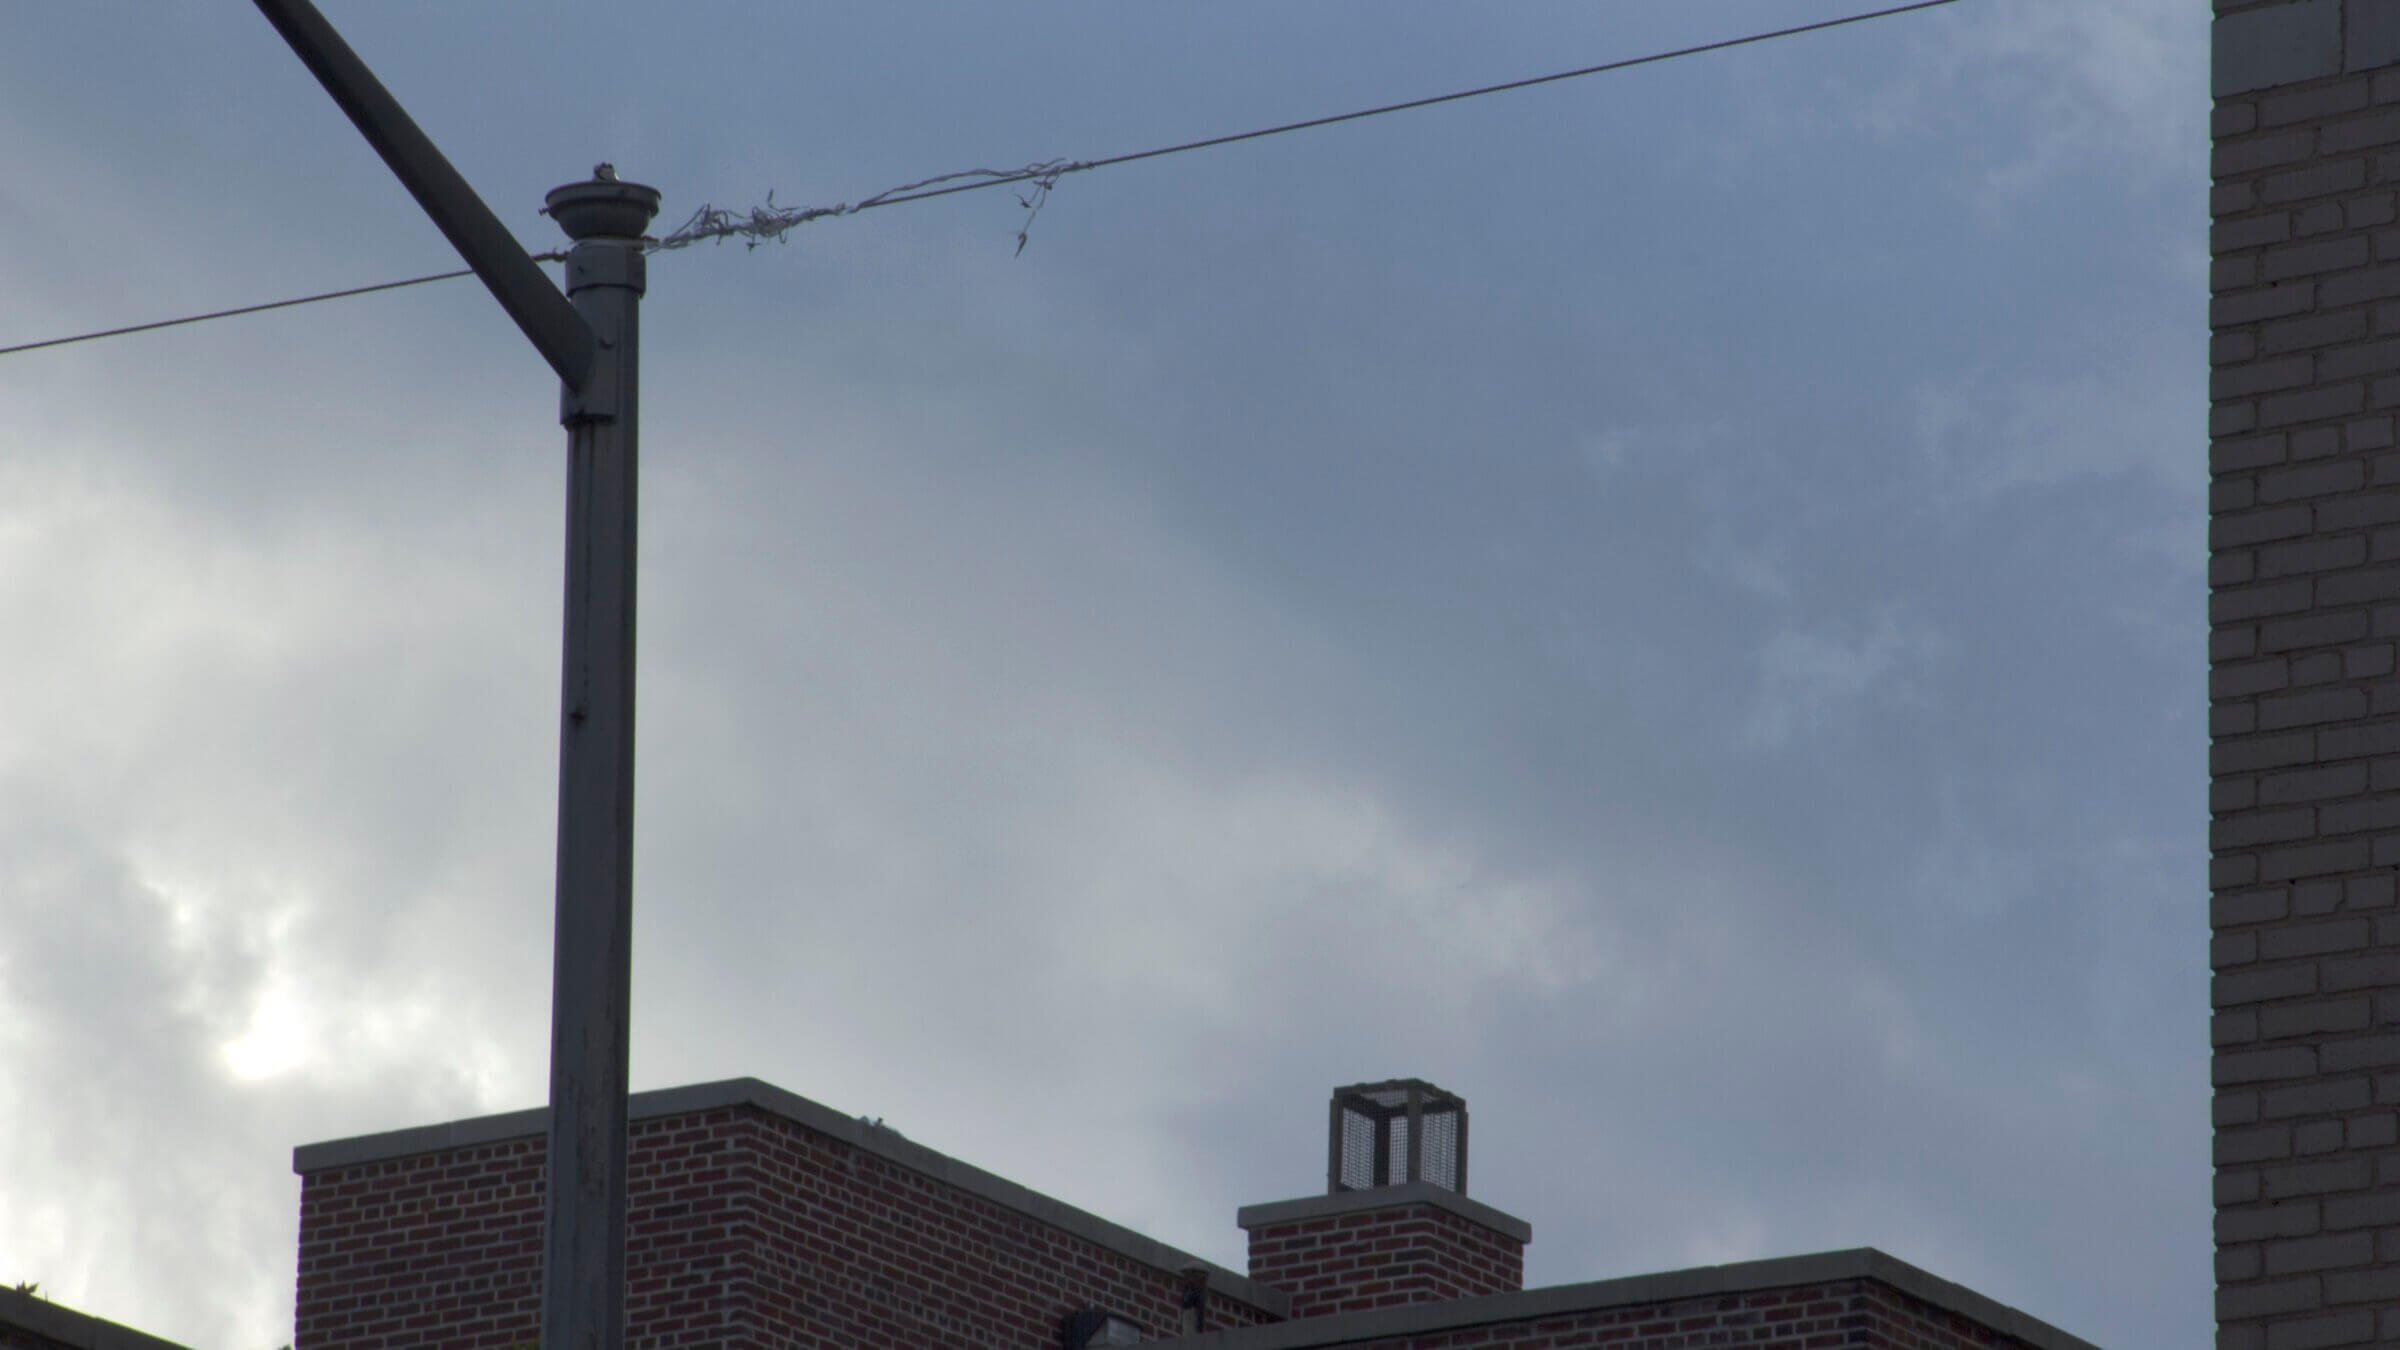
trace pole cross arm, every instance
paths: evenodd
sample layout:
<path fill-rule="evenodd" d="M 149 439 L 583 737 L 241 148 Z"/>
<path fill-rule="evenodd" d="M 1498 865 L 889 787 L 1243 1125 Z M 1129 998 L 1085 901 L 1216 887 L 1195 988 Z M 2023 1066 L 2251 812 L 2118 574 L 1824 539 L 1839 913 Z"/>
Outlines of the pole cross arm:
<path fill-rule="evenodd" d="M 309 0 L 255 0 L 257 6 L 396 175 L 568 388 L 581 391 L 590 377 L 598 341 L 590 326 Z"/>

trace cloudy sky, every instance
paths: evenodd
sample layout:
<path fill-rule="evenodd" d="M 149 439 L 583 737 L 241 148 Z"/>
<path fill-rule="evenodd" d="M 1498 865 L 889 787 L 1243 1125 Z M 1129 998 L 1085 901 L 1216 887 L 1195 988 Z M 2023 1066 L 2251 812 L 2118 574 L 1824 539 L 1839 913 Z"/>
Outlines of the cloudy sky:
<path fill-rule="evenodd" d="M 647 300 L 635 1084 L 756 1075 L 1239 1269 L 1235 1207 L 1321 1189 L 1323 1100 L 1335 1083 L 1417 1074 L 1469 1098 L 1476 1196 L 1531 1221 L 1536 1284 L 1870 1244 L 2112 1347 L 2200 1345 L 2208 1334 L 2202 636 L 2205 7 L 2174 0 L 1964 0 L 1951 8 L 1537 90 L 1065 179 L 1035 222 L 1002 190 L 809 224 L 784 245 L 660 256 Z M 289 1337 L 299 1143 L 538 1104 L 545 1094 L 563 450 L 549 370 L 471 281 L 0 359 L 0 1279 L 200 1347 L 263 1350 Z M 605 158 L 666 192 L 666 224 L 701 205 L 830 204 L 948 170 L 1098 156 L 1825 18 L 1845 7 L 1788 0 L 702 3 L 324 4 L 520 238 L 552 247 L 540 196 Z M 16 6 L 0 49 L 0 345 L 446 269 L 454 255 L 249 5 L 83 0 Z"/>

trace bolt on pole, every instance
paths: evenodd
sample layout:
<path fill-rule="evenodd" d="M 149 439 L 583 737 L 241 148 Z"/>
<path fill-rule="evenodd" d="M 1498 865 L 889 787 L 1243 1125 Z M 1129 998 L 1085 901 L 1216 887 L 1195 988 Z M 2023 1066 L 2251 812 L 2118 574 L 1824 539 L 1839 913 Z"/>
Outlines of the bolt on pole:
<path fill-rule="evenodd" d="M 550 1108 L 541 1341 L 544 1350 L 620 1350 L 624 1343 L 628 1125 L 628 1045 L 634 793 L 634 671 L 636 606 L 638 306 L 647 282 L 642 237 L 660 202 L 656 189 L 621 181 L 605 163 L 587 180 L 548 193 L 546 210 L 575 243 L 567 259 L 566 295 L 597 337 L 597 358 L 582 385 L 562 385 L 561 421 L 568 431 L 567 549 L 554 945 Z"/>

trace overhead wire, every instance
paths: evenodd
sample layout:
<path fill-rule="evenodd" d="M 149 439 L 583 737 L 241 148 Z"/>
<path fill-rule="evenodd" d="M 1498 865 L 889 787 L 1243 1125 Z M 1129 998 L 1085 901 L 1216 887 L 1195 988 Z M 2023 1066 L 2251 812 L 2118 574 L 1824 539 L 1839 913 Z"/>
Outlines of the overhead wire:
<path fill-rule="evenodd" d="M 451 271 L 155 321 L 20 344 L 0 348 L 0 356 L 214 320 L 413 286 L 471 275 L 472 268 Z"/>
<path fill-rule="evenodd" d="M 450 280 L 472 275 L 472 269 L 459 269 L 408 278 L 102 330 L 2 347 L 0 356 L 226 318 Z M 532 255 L 533 262 L 563 261 L 567 255 L 561 250 Z"/>
<path fill-rule="evenodd" d="M 1915 0 L 1911 3 L 1568 70 L 1092 160 L 1049 160 L 1006 171 L 972 169 L 904 185 L 855 202 L 826 207 L 782 208 L 769 203 L 746 216 L 703 206 L 687 224 L 659 241 L 657 248 L 673 249 L 706 239 L 738 234 L 774 238 L 800 223 L 882 207 L 1019 183 L 1032 183 L 1045 192 L 1065 175 L 1233 144 L 1601 74 L 1826 30 L 1953 4 L 1958 0 Z"/>
<path fill-rule="evenodd" d="M 1010 184 L 1033 184 L 1037 195 L 1021 199 L 1032 217 L 1057 181 L 1071 174 L 1218 147 L 1613 72 L 1853 25 L 1953 4 L 1958 0 L 1915 0 L 1909 3 L 1572 69 L 1091 160 L 1047 160 L 1012 170 L 973 169 L 917 180 L 853 202 L 823 207 L 791 208 L 776 205 L 770 192 L 766 204 L 743 214 L 704 204 L 683 226 L 650 244 L 651 251 L 677 249 L 707 240 L 746 235 L 751 243 L 780 238 L 791 229 L 809 221 Z M 409 287 L 472 275 L 471 268 L 444 272 L 1 347 L 2 356 Z M 535 261 L 557 261 L 564 253 L 535 254 Z M 1020 253 L 1027 238 L 1022 228 L 1017 236 Z"/>

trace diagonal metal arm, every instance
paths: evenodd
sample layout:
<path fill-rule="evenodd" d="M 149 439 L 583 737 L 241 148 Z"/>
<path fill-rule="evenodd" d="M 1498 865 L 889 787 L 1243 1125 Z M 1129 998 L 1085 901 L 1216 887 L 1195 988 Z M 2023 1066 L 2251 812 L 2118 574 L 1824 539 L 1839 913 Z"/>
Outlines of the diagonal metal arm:
<path fill-rule="evenodd" d="M 581 392 L 592 369 L 597 342 L 589 325 L 309 0 L 255 0 L 256 4 L 470 266 L 515 323 L 569 388 Z"/>

